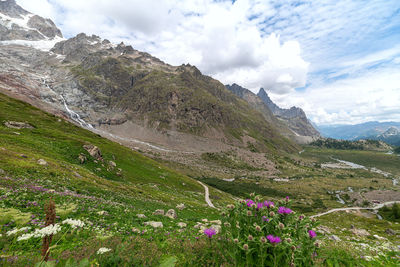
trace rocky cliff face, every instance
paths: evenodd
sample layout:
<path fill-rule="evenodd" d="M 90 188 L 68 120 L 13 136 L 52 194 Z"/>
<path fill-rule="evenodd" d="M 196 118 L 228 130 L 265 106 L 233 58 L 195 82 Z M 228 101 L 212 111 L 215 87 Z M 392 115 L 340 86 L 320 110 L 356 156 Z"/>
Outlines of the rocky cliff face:
<path fill-rule="evenodd" d="M 247 101 L 254 108 L 262 113 L 266 120 L 277 128 L 281 134 L 299 143 L 307 143 L 312 141 L 319 136 L 319 134 L 308 121 L 303 110 L 299 108 L 293 107 L 289 109 L 281 109 L 270 99 L 263 89 L 261 89 L 259 95 L 254 94 L 249 90 L 242 87 L 236 84 L 226 85 L 226 87 L 236 95 Z"/>
<path fill-rule="evenodd" d="M 270 109 L 276 117 L 282 121 L 293 131 L 295 135 L 300 136 L 307 136 L 313 139 L 321 137 L 320 136 L 319 132 L 313 127 L 311 123 L 306 116 L 306 115 L 302 109 L 297 107 L 292 107 L 289 109 L 283 109 L 279 107 L 270 99 L 268 95 L 262 87 L 257 94 L 260 98 Z"/>
<path fill-rule="evenodd" d="M 15 0 L 7 0 L 3 1 L 0 1 L 0 41 L 25 40 L 30 41 L 51 40 L 57 37 L 62 39 L 62 33 L 50 19 L 45 19 L 39 16 L 33 14 L 23 9 L 16 4 Z"/>
<path fill-rule="evenodd" d="M 220 82 L 202 74 L 196 67 L 189 65 L 171 66 L 148 54 L 136 50 L 122 43 L 117 45 L 93 35 L 80 34 L 67 40 L 61 39 L 61 33 L 52 22 L 29 13 L 16 5 L 14 0 L 0 1 L 3 30 L 7 32 L 7 40 L 0 42 L 0 91 L 15 96 L 51 112 L 69 117 L 82 126 L 111 134 L 122 136 L 126 139 L 138 139 L 153 143 L 162 143 L 171 146 L 181 145 L 185 139 L 188 147 L 202 139 L 200 147 L 212 140 L 232 145 L 246 147 L 250 143 L 261 151 L 271 149 L 292 151 L 297 148 L 295 144 L 284 138 L 274 126 L 259 112 L 253 109 L 249 104 L 228 91 Z"/>

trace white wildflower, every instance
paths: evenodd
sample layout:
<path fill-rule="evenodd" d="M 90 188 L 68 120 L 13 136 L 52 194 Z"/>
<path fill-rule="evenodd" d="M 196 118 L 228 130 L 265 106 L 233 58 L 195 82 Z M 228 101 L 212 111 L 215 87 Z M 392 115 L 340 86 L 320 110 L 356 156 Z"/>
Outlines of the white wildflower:
<path fill-rule="evenodd" d="M 32 233 L 28 233 L 21 236 L 17 238 L 17 241 L 20 241 L 27 240 L 33 237 L 38 237 L 42 238 L 46 236 L 54 235 L 61 231 L 61 226 L 57 224 L 52 224 L 50 225 L 45 227 L 41 229 L 37 229 Z"/>
<path fill-rule="evenodd" d="M 111 249 L 103 247 L 101 248 L 99 248 L 98 252 L 97 250 L 97 254 L 101 254 L 111 251 Z"/>
<path fill-rule="evenodd" d="M 85 224 L 84 222 L 78 219 L 78 220 L 71 219 L 67 219 L 63 221 L 62 224 L 68 224 L 73 228 L 83 227 Z"/>
<path fill-rule="evenodd" d="M 6 233 L 7 237 L 8 236 L 15 234 L 19 232 L 26 231 L 32 229 L 29 227 L 24 227 L 20 228 L 21 229 L 16 228 L 7 232 Z"/>

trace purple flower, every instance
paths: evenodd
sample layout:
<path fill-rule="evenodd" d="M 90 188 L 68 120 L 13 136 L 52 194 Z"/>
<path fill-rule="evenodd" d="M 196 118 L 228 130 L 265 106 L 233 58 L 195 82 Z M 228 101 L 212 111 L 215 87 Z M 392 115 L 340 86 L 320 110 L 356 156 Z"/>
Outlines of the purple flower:
<path fill-rule="evenodd" d="M 270 243 L 275 244 L 282 242 L 281 241 L 280 237 L 276 236 L 275 238 L 273 235 L 268 235 L 267 238 L 270 242 Z"/>
<path fill-rule="evenodd" d="M 280 214 L 288 214 L 292 213 L 292 210 L 289 208 L 283 207 L 279 207 L 278 212 Z"/>
<path fill-rule="evenodd" d="M 257 205 L 257 210 L 259 210 L 263 207 L 263 203 L 262 202 L 258 202 Z"/>
<path fill-rule="evenodd" d="M 213 238 L 211 237 L 216 234 L 216 233 L 215 229 L 211 228 L 208 228 L 204 230 L 204 234 L 208 236 L 209 238 Z"/>
<path fill-rule="evenodd" d="M 265 216 L 262 217 L 263 221 L 268 222 L 269 222 L 269 219 Z"/>
<path fill-rule="evenodd" d="M 285 202 L 288 202 L 290 198 L 288 197 L 290 196 L 286 196 L 285 200 L 287 201 Z"/>
<path fill-rule="evenodd" d="M 268 201 L 266 201 L 262 204 L 269 209 L 270 208 L 274 206 L 274 202 Z"/>
<path fill-rule="evenodd" d="M 246 200 L 246 205 L 249 207 L 253 206 L 251 205 L 256 203 L 252 200 L 250 199 L 249 199 Z"/>
<path fill-rule="evenodd" d="M 316 236 L 316 235 L 315 231 L 311 230 L 309 230 L 308 233 L 310 237 L 311 238 L 317 237 Z"/>

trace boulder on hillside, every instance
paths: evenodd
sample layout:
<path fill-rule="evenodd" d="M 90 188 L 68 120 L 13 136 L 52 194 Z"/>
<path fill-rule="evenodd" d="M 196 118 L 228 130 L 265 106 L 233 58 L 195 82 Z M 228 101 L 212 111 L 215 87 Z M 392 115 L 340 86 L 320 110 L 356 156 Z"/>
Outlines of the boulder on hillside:
<path fill-rule="evenodd" d="M 87 159 L 85 155 L 82 153 L 80 153 L 78 157 L 78 159 L 81 164 L 85 163 Z"/>
<path fill-rule="evenodd" d="M 39 159 L 37 162 L 38 164 L 44 166 L 48 165 L 48 163 L 43 159 Z"/>
<path fill-rule="evenodd" d="M 158 209 L 154 211 L 153 214 L 154 215 L 164 215 L 165 213 L 163 209 Z"/>
<path fill-rule="evenodd" d="M 177 214 L 175 210 L 173 209 L 169 209 L 165 215 L 167 217 L 172 218 L 170 219 L 175 219 L 177 218 Z"/>
<path fill-rule="evenodd" d="M 34 127 L 28 123 L 23 122 L 11 121 L 6 121 L 4 124 L 5 126 L 9 128 L 20 129 L 26 128 L 31 129 L 35 128 Z"/>
<path fill-rule="evenodd" d="M 154 228 L 163 228 L 163 226 L 162 222 L 148 221 L 150 222 L 145 222 L 144 225 L 149 225 L 153 227 Z"/>
<path fill-rule="evenodd" d="M 360 229 L 355 228 L 351 229 L 351 231 L 354 235 L 361 236 L 370 236 L 370 234 L 367 230 L 363 229 Z"/>
<path fill-rule="evenodd" d="M 179 204 L 175 207 L 179 210 L 181 210 L 185 209 L 185 204 L 183 203 Z"/>
<path fill-rule="evenodd" d="M 98 147 L 91 144 L 87 144 L 89 145 L 84 145 L 83 147 L 90 155 L 96 159 L 101 161 L 103 160 L 101 152 L 99 148 Z"/>

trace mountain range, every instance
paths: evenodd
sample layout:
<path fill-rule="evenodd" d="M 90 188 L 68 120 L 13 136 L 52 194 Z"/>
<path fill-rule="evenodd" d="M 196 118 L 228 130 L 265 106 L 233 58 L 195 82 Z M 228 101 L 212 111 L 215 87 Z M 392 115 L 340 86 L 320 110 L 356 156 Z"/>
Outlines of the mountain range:
<path fill-rule="evenodd" d="M 350 140 L 370 139 L 383 141 L 389 144 L 400 146 L 400 122 L 381 122 L 373 121 L 360 124 L 350 125 L 321 125 L 317 126 L 318 129 L 323 136 L 337 139 Z"/>
<path fill-rule="evenodd" d="M 229 90 L 220 82 L 203 74 L 194 66 L 187 64 L 179 66 L 172 66 L 144 52 L 139 51 L 124 43 L 114 44 L 95 35 L 89 36 L 83 33 L 67 40 L 52 21 L 30 13 L 18 6 L 14 0 L 0 1 L 0 67 L 0 91 L 10 96 L 20 99 L 51 113 L 68 118 L 85 127 L 105 136 L 147 145 L 166 150 L 203 151 L 219 150 L 226 145 L 245 148 L 250 146 L 258 151 L 293 151 L 298 149 L 297 143 L 307 143 L 320 135 L 312 126 L 301 109 L 294 107 L 288 110 L 281 109 L 274 104 L 262 88 L 258 95 L 252 94 L 256 104 L 234 90 Z M 249 96 L 251 92 L 243 88 Z"/>

